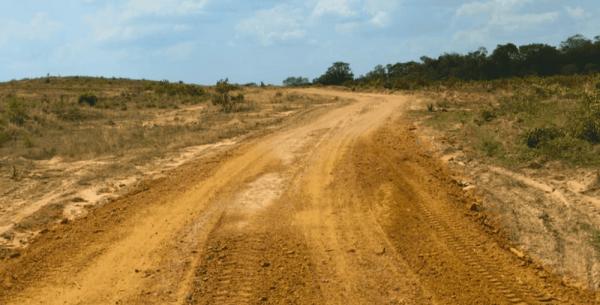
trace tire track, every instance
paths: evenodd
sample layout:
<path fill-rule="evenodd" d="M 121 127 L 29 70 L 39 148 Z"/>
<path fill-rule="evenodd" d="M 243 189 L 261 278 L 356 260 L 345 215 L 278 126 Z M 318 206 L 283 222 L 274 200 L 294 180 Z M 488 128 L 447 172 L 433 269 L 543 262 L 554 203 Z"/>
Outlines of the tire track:
<path fill-rule="evenodd" d="M 259 247 L 260 241 L 256 236 L 242 236 L 238 242 L 231 246 L 232 248 L 221 261 L 222 268 L 216 281 L 214 304 L 249 304 L 253 295 L 253 285 L 260 282 L 257 270 L 260 264 L 259 259 L 261 252 Z"/>
<path fill-rule="evenodd" d="M 200 292 L 188 299 L 188 304 L 213 304 L 236 305 L 251 304 L 256 300 L 255 293 L 257 287 L 261 282 L 261 258 L 264 252 L 263 239 L 260 234 L 251 233 L 238 235 L 234 238 L 215 238 L 213 245 L 207 248 L 207 261 L 205 266 L 200 267 L 196 285 L 196 289 Z"/>
<path fill-rule="evenodd" d="M 475 251 L 481 247 L 463 238 L 459 237 L 459 232 L 467 232 L 470 230 L 454 219 L 455 216 L 443 210 L 437 210 L 439 214 L 433 212 L 419 199 L 413 201 L 414 206 L 419 209 L 436 232 L 438 236 L 442 237 L 446 244 L 462 262 L 473 270 L 482 278 L 492 285 L 495 291 L 504 296 L 505 299 L 512 304 L 524 305 L 525 304 L 549 304 L 556 299 L 544 292 L 539 292 L 524 284 L 518 286 L 515 282 L 511 283 L 504 279 L 506 276 L 497 268 L 492 267 L 494 264 L 483 258 Z M 379 157 L 389 168 L 394 169 L 390 172 L 400 181 L 405 181 L 405 178 L 399 175 L 399 171 L 395 168 L 394 163 L 385 154 L 380 154 Z"/>

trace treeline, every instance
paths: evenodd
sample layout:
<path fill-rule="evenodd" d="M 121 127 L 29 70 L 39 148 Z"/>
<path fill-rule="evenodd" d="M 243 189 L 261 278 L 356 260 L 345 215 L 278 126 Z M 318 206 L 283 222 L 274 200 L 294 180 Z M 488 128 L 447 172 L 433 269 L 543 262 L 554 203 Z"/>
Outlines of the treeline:
<path fill-rule="evenodd" d="M 596 36 L 593 41 L 582 35 L 575 35 L 567 39 L 558 46 L 553 46 L 545 44 L 530 44 L 518 46 L 511 43 L 500 45 L 490 54 L 484 47 L 466 54 L 450 53 L 443 54 L 437 58 L 421 57 L 420 62 L 413 61 L 386 65 L 379 65 L 365 75 L 354 78 L 349 64 L 341 62 L 334 63 L 323 75 L 313 80 L 313 84 L 382 87 L 392 89 L 407 89 L 424 86 L 434 81 L 459 80 L 489 80 L 512 77 L 566 75 L 600 73 L 600 36 Z"/>

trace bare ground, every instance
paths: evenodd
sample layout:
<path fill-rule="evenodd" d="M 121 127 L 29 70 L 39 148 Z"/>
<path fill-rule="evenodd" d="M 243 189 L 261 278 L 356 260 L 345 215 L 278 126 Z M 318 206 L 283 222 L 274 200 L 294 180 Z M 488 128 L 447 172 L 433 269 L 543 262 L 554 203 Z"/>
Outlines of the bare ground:
<path fill-rule="evenodd" d="M 454 181 L 467 192 L 478 196 L 478 208 L 482 213 L 481 219 L 505 236 L 518 251 L 526 253 L 529 257 L 555 274 L 559 274 L 565 284 L 595 290 L 600 289 L 600 173 L 596 166 L 570 165 L 560 161 L 536 162 L 518 166 L 508 166 L 501 164 L 492 158 L 485 158 L 466 145 L 464 135 L 459 135 L 453 130 L 446 130 L 428 126 L 423 120 L 423 116 L 417 116 L 415 124 L 419 126 L 416 131 L 432 148 L 432 152 L 439 157 L 454 173 Z M 414 99 L 420 101 L 411 105 L 412 110 L 423 110 L 429 98 L 418 95 Z"/>
<path fill-rule="evenodd" d="M 455 183 L 445 166 L 432 157 L 429 147 L 414 134 L 412 124 L 402 115 L 412 101 L 408 96 L 345 93 L 337 91 L 305 90 L 309 93 L 356 99 L 354 103 L 318 115 L 314 113 L 269 135 L 245 141 L 235 148 L 203 154 L 191 162 L 119 200 L 110 202 L 78 220 L 57 225 L 42 233 L 31 246 L 12 258 L 0 262 L 0 303 L 5 304 L 538 304 L 596 304 L 600 299 L 596 293 L 564 285 L 558 277 L 549 274 L 508 248 L 500 236 L 487 234 L 476 220 L 480 215 L 467 209 L 475 199 Z"/>
<path fill-rule="evenodd" d="M 90 208 L 110 201 L 130 192 L 145 188 L 145 181 L 163 177 L 166 172 L 200 155 L 229 148 L 246 139 L 279 128 L 284 121 L 292 121 L 297 117 L 309 112 L 341 103 L 346 101 L 290 93 L 285 90 L 267 90 L 245 89 L 251 110 L 233 113 L 224 113 L 214 106 L 205 101 L 200 104 L 181 104 L 175 109 L 139 109 L 119 110 L 116 115 L 113 110 L 88 108 L 77 105 L 71 107 L 96 112 L 111 119 L 112 125 L 97 120 L 64 123 L 59 132 L 35 133 L 39 139 L 35 141 L 53 147 L 73 146 L 83 150 L 87 142 L 99 142 L 87 153 L 70 156 L 63 153 L 50 158 L 37 160 L 26 157 L 28 150 L 45 149 L 49 147 L 20 147 L 17 142 L 3 146 L 0 161 L 0 259 L 12 255 L 20 248 L 27 246 L 30 240 L 52 223 L 73 220 L 86 214 Z M 38 95 L 49 92 L 48 88 L 31 89 Z M 80 133 L 81 129 L 100 131 L 101 136 L 95 133 Z M 127 136 L 137 132 L 142 135 L 135 137 Z M 34 113 L 39 110 L 32 106 Z"/>

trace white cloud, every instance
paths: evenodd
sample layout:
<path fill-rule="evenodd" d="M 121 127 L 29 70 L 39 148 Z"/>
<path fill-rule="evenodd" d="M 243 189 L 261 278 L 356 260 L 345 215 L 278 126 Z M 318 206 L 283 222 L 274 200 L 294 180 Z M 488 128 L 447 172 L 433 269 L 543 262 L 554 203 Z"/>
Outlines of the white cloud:
<path fill-rule="evenodd" d="M 356 19 L 350 22 L 342 22 L 336 25 L 336 28 L 344 29 L 346 32 L 351 28 L 358 28 L 361 26 L 367 26 L 386 27 L 391 23 L 392 19 L 391 15 L 401 1 L 395 0 L 317 0 L 312 11 L 312 17 L 316 18 L 328 15 L 339 16 L 337 17 Z"/>
<path fill-rule="evenodd" d="M 281 42 L 304 40 L 314 42 L 314 39 L 307 39 L 309 31 L 322 26 L 326 23 L 332 23 L 333 29 L 338 33 L 351 34 L 361 29 L 374 28 L 383 28 L 389 26 L 393 20 L 392 15 L 401 1 L 397 0 L 309 0 L 305 6 L 295 6 L 284 4 L 280 4 L 268 9 L 259 10 L 249 17 L 239 22 L 236 28 L 238 34 L 255 37 L 264 45 L 270 45 Z"/>
<path fill-rule="evenodd" d="M 255 37 L 264 45 L 270 45 L 277 42 L 283 42 L 296 40 L 306 37 L 306 31 L 301 21 L 303 18 L 302 13 L 299 9 L 295 9 L 285 5 L 279 5 L 270 9 L 262 10 L 255 13 L 255 15 L 240 21 L 236 28 L 239 33 L 246 35 Z"/>
<path fill-rule="evenodd" d="M 197 44 L 192 41 L 185 41 L 183 42 L 177 43 L 173 45 L 168 46 L 162 49 L 158 50 L 157 55 L 162 56 L 160 57 L 165 57 L 170 60 L 182 61 L 188 59 L 193 56 L 196 50 Z"/>
<path fill-rule="evenodd" d="M 533 0 L 487 0 L 467 3 L 460 6 L 455 13 L 455 22 L 460 23 L 465 20 L 474 24 L 454 33 L 454 41 L 468 42 L 474 44 L 483 44 L 487 42 L 486 40 L 500 33 L 515 32 L 530 29 L 556 21 L 559 17 L 560 13 L 556 11 L 538 12 L 523 12 L 522 9 L 525 5 L 534 2 Z"/>
<path fill-rule="evenodd" d="M 474 16 L 489 13 L 496 13 L 503 12 L 512 11 L 519 7 L 532 2 L 532 0 L 488 0 L 486 1 L 477 1 L 466 3 L 462 5 L 458 8 L 456 12 L 456 16 Z"/>
<path fill-rule="evenodd" d="M 354 32 L 359 29 L 362 24 L 357 22 L 345 22 L 343 23 L 339 23 L 335 25 L 335 28 L 336 32 L 343 34 L 349 34 Z"/>
<path fill-rule="evenodd" d="M 137 17 L 147 15 L 167 16 L 170 15 L 186 15 L 200 12 L 208 2 L 208 0 L 128 0 L 123 7 L 123 15 L 129 17 Z"/>
<path fill-rule="evenodd" d="M 567 13 L 571 18 L 578 19 L 582 19 L 588 17 L 588 15 L 584 9 L 580 7 L 574 7 L 566 6 L 565 9 Z"/>
<path fill-rule="evenodd" d="M 39 12 L 34 14 L 30 20 L 26 22 L 11 20 L 6 20 L 0 21 L 0 46 L 10 41 L 48 41 L 53 35 L 57 33 L 61 26 L 62 25 L 58 22 L 49 18 L 48 14 L 41 12 Z"/>
<path fill-rule="evenodd" d="M 514 31 L 531 27 L 552 22 L 556 20 L 559 16 L 559 12 L 546 12 L 544 13 L 539 13 L 506 15 L 499 18 L 495 16 L 490 20 L 489 26 L 497 26 L 502 27 L 506 30 L 512 30 Z"/>
<path fill-rule="evenodd" d="M 391 23 L 392 19 L 392 13 L 396 10 L 398 5 L 398 1 L 388 0 L 366 0 L 364 6 L 365 10 L 370 17 L 369 23 L 373 25 L 379 27 L 386 27 Z"/>
<path fill-rule="evenodd" d="M 177 22 L 177 17 L 179 17 L 201 13 L 208 0 L 128 0 L 117 6 L 108 6 L 86 19 L 92 27 L 96 40 L 100 42 L 119 41 L 121 42 L 157 34 L 165 34 L 181 32 L 190 28 L 184 24 Z M 153 21 L 153 19 L 146 17 L 161 17 L 163 18 L 153 18 L 161 21 Z M 141 18 L 147 18 L 142 22 L 137 22 Z"/>
<path fill-rule="evenodd" d="M 343 17 L 348 17 L 356 15 L 356 11 L 352 8 L 353 4 L 350 0 L 318 0 L 313 10 L 312 15 L 318 17 L 326 15 L 335 15 Z"/>

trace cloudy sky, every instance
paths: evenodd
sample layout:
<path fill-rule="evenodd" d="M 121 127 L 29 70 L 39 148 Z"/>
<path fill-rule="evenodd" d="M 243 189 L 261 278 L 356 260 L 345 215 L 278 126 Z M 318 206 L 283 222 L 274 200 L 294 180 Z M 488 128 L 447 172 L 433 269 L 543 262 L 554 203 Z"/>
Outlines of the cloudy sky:
<path fill-rule="evenodd" d="M 600 2 L 596 0 L 481 0 L 469 1 L 447 0 L 128 0 L 7 0 L 0 2 L 0 81 L 47 75 L 76 75 L 111 76 L 192 82 L 210 84 L 221 78 L 227 77 L 236 82 L 260 82 L 279 83 L 288 75 L 316 77 L 335 61 L 349 61 L 356 74 L 363 74 L 376 65 L 418 59 L 421 55 L 436 56 L 444 52 L 467 52 L 482 46 L 492 49 L 499 43 L 512 42 L 520 43 L 539 42 L 557 44 L 572 34 L 581 33 L 591 38 L 600 34 Z"/>

